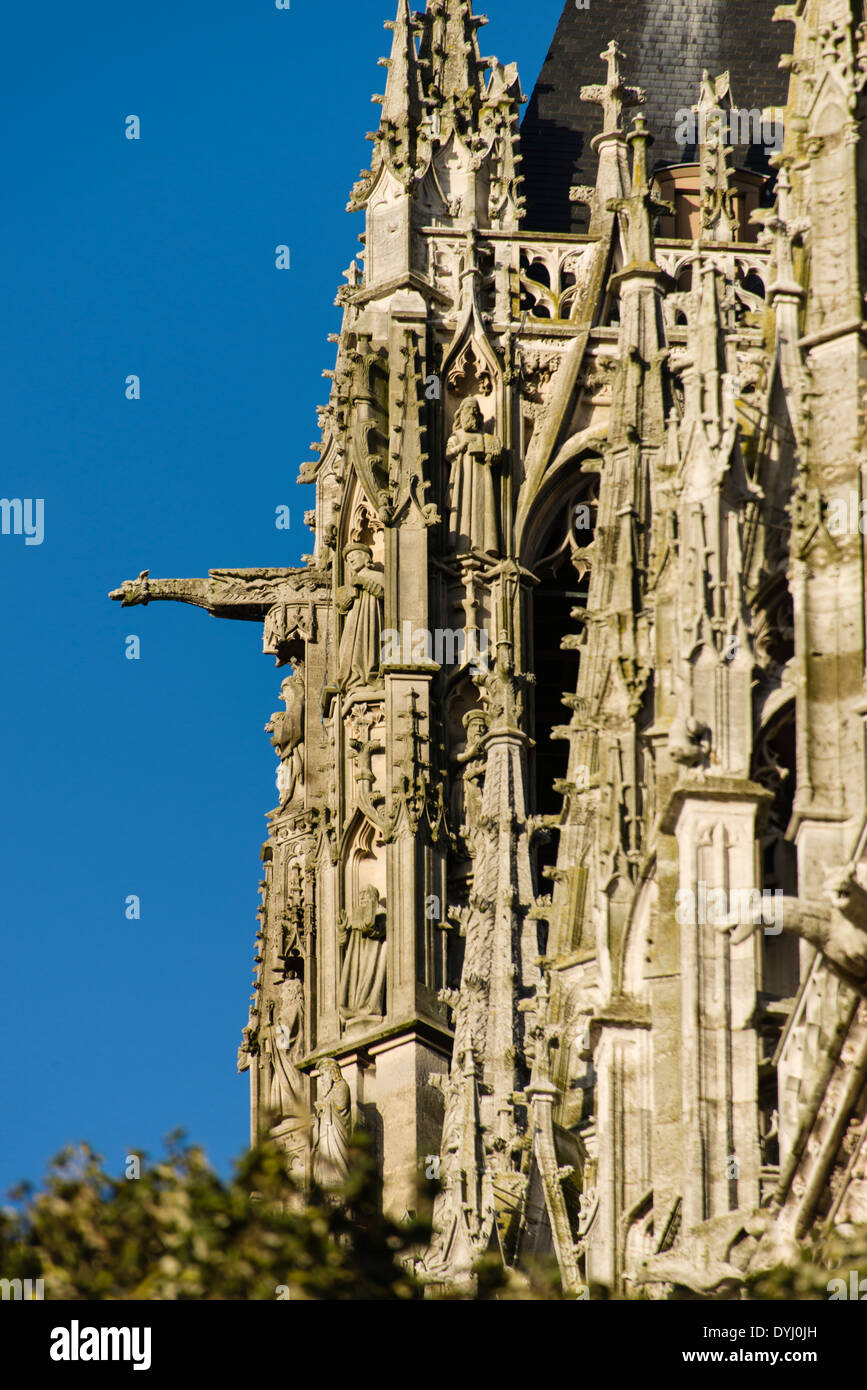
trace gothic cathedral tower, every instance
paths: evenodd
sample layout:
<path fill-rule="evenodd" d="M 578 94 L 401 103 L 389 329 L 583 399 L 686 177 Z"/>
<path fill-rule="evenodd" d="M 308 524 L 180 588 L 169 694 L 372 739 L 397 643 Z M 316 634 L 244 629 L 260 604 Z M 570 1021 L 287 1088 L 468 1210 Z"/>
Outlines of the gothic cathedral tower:
<path fill-rule="evenodd" d="M 429 0 L 421 15 L 399 0 L 372 158 L 348 204 L 365 218 L 364 248 L 337 294 L 344 313 L 316 457 L 299 476 L 316 487 L 314 554 L 299 569 L 213 570 L 205 580 L 131 580 L 113 595 L 127 605 L 172 599 L 263 625 L 264 647 L 286 674 L 268 731 L 279 759 L 279 804 L 268 816 L 254 997 L 239 1063 L 250 1074 L 253 1136 L 273 1135 L 302 1179 L 339 1182 L 353 1125 L 370 1132 L 391 1212 L 404 1214 L 428 1158 L 441 1176 L 435 1235 L 419 1271 L 432 1286 L 471 1282 L 473 1261 L 491 1249 L 517 1269 L 528 1255 L 554 1255 L 567 1292 L 593 1280 L 620 1290 L 730 1292 L 750 1269 L 781 1257 L 818 1224 L 867 1220 L 867 863 L 864 339 L 867 34 L 861 0 L 690 0 L 680 8 L 644 0 L 566 8 L 522 129 L 518 71 L 482 54 L 470 0 Z"/>

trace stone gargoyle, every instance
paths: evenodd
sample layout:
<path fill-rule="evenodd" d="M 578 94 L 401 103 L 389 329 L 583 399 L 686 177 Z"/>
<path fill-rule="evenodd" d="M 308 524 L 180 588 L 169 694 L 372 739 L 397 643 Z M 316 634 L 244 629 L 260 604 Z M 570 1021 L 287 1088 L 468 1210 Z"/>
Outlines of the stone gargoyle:
<path fill-rule="evenodd" d="M 777 905 L 782 929 L 806 941 L 821 952 L 831 970 L 859 993 L 867 995 L 867 892 L 856 876 L 856 865 L 852 862 L 844 867 L 833 871 L 823 883 L 823 899 L 809 899 L 783 896 Z M 763 903 L 752 901 L 720 924 L 720 930 L 731 933 L 732 944 L 736 944 L 748 938 L 763 922 Z"/>

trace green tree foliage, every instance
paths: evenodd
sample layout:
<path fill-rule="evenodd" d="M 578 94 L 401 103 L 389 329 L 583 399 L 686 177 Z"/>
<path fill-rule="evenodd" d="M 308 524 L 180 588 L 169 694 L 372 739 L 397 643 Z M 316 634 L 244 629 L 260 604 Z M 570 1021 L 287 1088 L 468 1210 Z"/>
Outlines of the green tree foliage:
<path fill-rule="evenodd" d="M 847 1299 L 852 1297 L 853 1287 L 859 1299 L 867 1297 L 867 1225 L 849 1225 L 826 1235 L 820 1235 L 805 1243 L 796 1259 L 782 1263 L 766 1272 L 754 1274 L 747 1279 L 745 1297 L 752 1301 L 768 1300 L 827 1301 L 833 1297 Z M 865 1287 L 858 1290 L 862 1279 Z"/>
<path fill-rule="evenodd" d="M 245 1155 L 227 1182 L 213 1172 L 200 1148 L 186 1144 L 182 1134 L 168 1137 L 164 1158 L 153 1164 L 140 1154 L 140 1178 L 113 1178 L 87 1144 L 56 1157 L 40 1190 L 24 1185 L 11 1195 L 14 1204 L 0 1211 L 0 1276 L 6 1279 L 43 1279 L 46 1300 L 416 1300 L 425 1293 L 412 1272 L 413 1261 L 430 1240 L 433 1183 L 419 1189 L 419 1215 L 398 1223 L 382 1215 L 379 1179 L 365 1134 L 353 1139 L 349 1179 L 338 1192 L 304 1191 L 286 1175 L 283 1156 L 269 1145 Z M 867 1227 L 849 1227 L 805 1245 L 796 1257 L 764 1273 L 748 1275 L 739 1296 L 750 1301 L 867 1297 Z M 473 1289 L 430 1290 L 439 1299 L 548 1301 L 563 1299 L 554 1261 L 538 1262 L 516 1273 L 491 1254 L 478 1261 Z M 594 1285 L 590 1299 L 615 1297 L 611 1292 Z"/>
<path fill-rule="evenodd" d="M 228 1183 L 212 1171 L 202 1151 L 175 1134 L 166 1141 L 166 1156 L 151 1166 L 142 1154 L 139 1179 L 114 1178 L 104 1171 L 100 1157 L 85 1145 L 57 1156 L 40 1191 L 24 1186 L 11 1195 L 14 1205 L 0 1212 L 0 1271 L 5 1279 L 44 1279 L 45 1299 L 99 1300 L 370 1300 L 419 1298 L 422 1291 L 410 1271 L 413 1256 L 430 1238 L 428 1214 L 398 1224 L 382 1215 L 376 1170 L 364 1135 L 354 1140 L 350 1176 L 338 1195 L 315 1189 L 305 1195 L 288 1177 L 278 1151 L 265 1146 L 241 1159 Z M 419 1201 L 429 1211 L 429 1198 L 423 1193 Z"/>

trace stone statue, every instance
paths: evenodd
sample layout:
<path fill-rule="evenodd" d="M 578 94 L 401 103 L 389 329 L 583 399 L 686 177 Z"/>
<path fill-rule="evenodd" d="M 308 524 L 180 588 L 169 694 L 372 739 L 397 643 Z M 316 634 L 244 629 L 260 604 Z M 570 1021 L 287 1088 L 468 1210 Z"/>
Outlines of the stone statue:
<path fill-rule="evenodd" d="M 495 436 L 486 434 L 480 408 L 475 400 L 467 399 L 460 405 L 454 419 L 453 430 L 446 447 L 446 457 L 451 465 L 449 485 L 449 529 L 447 547 L 449 551 L 462 552 L 473 548 L 492 554 L 499 554 L 497 517 L 493 473 L 493 467 L 501 451 L 499 440 Z"/>
<path fill-rule="evenodd" d="M 281 809 L 290 802 L 303 781 L 304 773 L 304 725 L 305 691 L 303 666 L 299 666 L 283 681 L 280 697 L 286 705 L 286 710 L 274 713 L 264 731 L 272 735 L 271 742 L 281 760 L 277 778 Z"/>
<path fill-rule="evenodd" d="M 339 944 L 345 947 L 339 985 L 339 1013 L 345 1023 L 380 1018 L 384 1013 L 386 961 L 386 929 L 383 903 L 376 888 L 369 884 L 360 890 L 358 905 L 348 914 L 342 913 L 340 919 Z"/>
<path fill-rule="evenodd" d="M 457 762 L 463 765 L 462 781 L 463 801 L 463 813 L 460 831 L 473 854 L 481 822 L 483 787 L 486 764 L 486 754 L 481 745 L 487 732 L 487 721 L 484 711 L 475 708 L 465 715 L 462 722 L 466 733 L 466 745 L 464 751 L 457 755 Z"/>
<path fill-rule="evenodd" d="M 259 1049 L 255 1036 L 255 1030 L 252 1025 L 248 1025 L 242 1029 L 242 1044 L 238 1047 L 237 1062 L 237 1071 L 241 1073 L 250 1070 L 251 1059 Z"/>
<path fill-rule="evenodd" d="M 296 977 L 291 977 L 283 982 L 274 1019 L 268 1030 L 268 1039 L 271 1067 L 268 1089 L 267 1104 L 275 1122 L 297 1117 L 304 1106 L 303 1078 L 297 1066 L 304 1047 L 304 993 L 302 981 Z"/>
<path fill-rule="evenodd" d="M 321 1062 L 316 1075 L 320 1082 L 320 1096 L 315 1105 L 315 1121 L 312 1168 L 314 1181 L 323 1187 L 339 1185 L 347 1176 L 351 1119 L 350 1090 L 343 1077 L 339 1063 L 334 1058 L 326 1058 Z"/>
<path fill-rule="evenodd" d="M 349 573 L 347 584 L 338 589 L 336 599 L 337 610 L 346 617 L 338 653 L 338 680 L 342 689 L 370 686 L 379 679 L 381 651 L 382 607 L 384 596 L 383 572 L 379 566 L 373 564 L 371 547 L 361 543 L 353 543 L 345 548 L 344 555 Z"/>

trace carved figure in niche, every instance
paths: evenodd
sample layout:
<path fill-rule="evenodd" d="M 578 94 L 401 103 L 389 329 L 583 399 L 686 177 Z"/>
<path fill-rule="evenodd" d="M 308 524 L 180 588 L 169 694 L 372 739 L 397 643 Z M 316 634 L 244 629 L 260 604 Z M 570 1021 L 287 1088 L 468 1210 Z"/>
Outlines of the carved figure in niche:
<path fill-rule="evenodd" d="M 493 468 L 501 451 L 499 439 L 484 432 L 484 423 L 478 402 L 468 398 L 460 405 L 454 419 L 453 430 L 446 447 L 446 457 L 451 465 L 449 485 L 449 529 L 447 545 L 450 551 L 461 552 L 474 548 L 492 554 L 498 554 L 498 533 Z"/>
<path fill-rule="evenodd" d="M 378 680 L 380 672 L 382 613 L 384 594 L 383 570 L 373 563 L 371 546 L 361 543 L 352 543 L 343 550 L 348 572 L 347 583 L 337 590 L 336 605 L 339 612 L 346 615 L 338 656 L 338 678 L 341 689 L 370 686 Z"/>
<path fill-rule="evenodd" d="M 340 913 L 338 941 L 345 948 L 340 978 L 338 1003 L 340 1016 L 345 1023 L 380 1018 L 384 1013 L 386 961 L 386 924 L 383 903 L 376 888 L 369 885 L 361 889 L 358 903 L 349 914 Z"/>
<path fill-rule="evenodd" d="M 268 1047 L 271 1065 L 266 1104 L 276 1122 L 296 1117 L 304 1110 L 304 1094 L 303 1079 L 297 1065 L 304 1049 L 304 993 L 302 981 L 296 977 L 288 977 L 281 986 L 279 999 L 272 1023 L 268 1029 Z"/>
<path fill-rule="evenodd" d="M 462 720 L 467 740 L 465 750 L 457 755 L 458 764 L 463 764 L 463 822 L 459 830 L 467 842 L 470 852 L 474 854 L 474 843 L 480 827 L 486 759 L 486 755 L 481 746 L 487 731 L 487 721 L 483 710 L 469 710 Z"/>
<path fill-rule="evenodd" d="M 316 1075 L 320 1082 L 320 1096 L 315 1105 L 315 1120 L 312 1164 L 314 1181 L 323 1187 L 339 1185 L 348 1175 L 348 1162 L 351 1121 L 351 1103 L 349 1087 L 343 1078 L 339 1063 L 334 1058 L 326 1058 L 321 1062 Z"/>
<path fill-rule="evenodd" d="M 303 782 L 304 774 L 304 720 L 305 698 L 304 667 L 299 665 L 282 683 L 280 698 L 284 701 L 287 710 L 274 713 L 264 731 L 272 735 L 271 742 L 281 760 L 276 783 L 280 797 L 281 809 L 289 803 Z"/>

